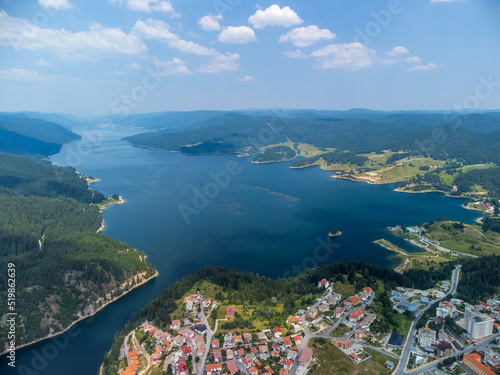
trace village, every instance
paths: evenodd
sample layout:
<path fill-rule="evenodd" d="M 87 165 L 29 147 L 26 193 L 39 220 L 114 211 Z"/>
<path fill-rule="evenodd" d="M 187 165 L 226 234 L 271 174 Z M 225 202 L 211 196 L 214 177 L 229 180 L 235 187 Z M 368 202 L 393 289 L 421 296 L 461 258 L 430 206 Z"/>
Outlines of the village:
<path fill-rule="evenodd" d="M 498 332 L 500 316 L 500 301 L 490 300 L 474 305 L 470 305 L 461 300 L 447 297 L 455 290 L 458 279 L 458 270 L 451 281 L 446 281 L 429 290 L 418 290 L 399 288 L 391 291 L 391 301 L 396 312 L 402 314 L 413 313 L 416 317 L 409 331 L 402 334 L 395 331 L 382 335 L 378 332 L 371 332 L 370 326 L 378 317 L 369 310 L 375 298 L 375 293 L 369 286 L 354 295 L 346 297 L 333 291 L 333 285 L 326 279 L 320 280 L 317 285 L 323 292 L 314 305 L 298 311 L 295 315 L 288 317 L 286 327 L 271 327 L 258 331 L 249 331 L 218 333 L 219 319 L 215 323 L 215 328 L 211 329 L 205 314 L 209 315 L 213 309 L 219 306 L 224 308 L 226 321 L 231 321 L 237 313 L 233 307 L 221 306 L 221 301 L 203 297 L 203 290 L 184 298 L 184 317 L 173 320 L 164 331 L 146 321 L 125 337 L 120 353 L 121 375 L 149 374 L 204 375 L 227 374 L 264 375 L 305 375 L 319 361 L 309 344 L 310 339 L 327 339 L 355 366 L 372 359 L 373 353 L 383 353 L 384 374 L 397 374 L 422 369 L 419 373 L 438 374 L 440 370 L 455 374 L 465 373 L 469 370 L 478 374 L 494 374 L 493 369 L 500 369 L 500 336 Z"/>

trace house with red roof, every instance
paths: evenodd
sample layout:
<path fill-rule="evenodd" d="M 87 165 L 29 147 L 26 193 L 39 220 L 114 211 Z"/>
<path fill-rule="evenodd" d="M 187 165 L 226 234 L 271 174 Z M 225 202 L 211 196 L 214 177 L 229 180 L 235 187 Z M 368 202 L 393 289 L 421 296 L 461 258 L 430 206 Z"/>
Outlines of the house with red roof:
<path fill-rule="evenodd" d="M 217 349 L 213 351 L 214 357 L 214 361 L 217 362 L 221 362 L 222 360 L 222 349 Z"/>
<path fill-rule="evenodd" d="M 172 329 L 176 330 L 180 328 L 180 320 L 173 320 L 171 326 Z"/>
<path fill-rule="evenodd" d="M 299 358 L 299 365 L 304 366 L 308 366 L 311 360 L 313 352 L 311 348 L 307 347 L 303 349 L 303 351 Z"/>
<path fill-rule="evenodd" d="M 345 338 L 343 339 L 338 341 L 335 345 L 340 348 L 346 350 L 351 348 L 353 344 L 353 341 L 349 338 Z"/>
<path fill-rule="evenodd" d="M 293 337 L 293 338 L 296 345 L 298 346 L 302 345 L 302 337 L 298 335 L 296 336 Z"/>
<path fill-rule="evenodd" d="M 324 279 L 323 279 L 318 282 L 318 288 L 323 288 L 325 289 L 329 287 L 330 286 L 330 282 L 328 280 Z"/>
<path fill-rule="evenodd" d="M 293 361 L 289 360 L 285 360 L 284 363 L 284 368 L 288 370 L 292 370 L 291 369 L 293 365 Z"/>
<path fill-rule="evenodd" d="M 229 308 L 226 309 L 226 315 L 229 316 L 233 316 L 234 314 L 234 308 L 229 307 Z"/>
<path fill-rule="evenodd" d="M 274 327 L 273 332 L 276 338 L 278 338 L 282 337 L 282 332 L 281 328 L 277 327 Z"/>
<path fill-rule="evenodd" d="M 252 334 L 251 334 L 247 332 L 243 334 L 243 337 L 245 341 L 246 342 L 248 343 L 252 341 L 253 337 L 252 338 Z"/>
<path fill-rule="evenodd" d="M 226 363 L 227 366 L 230 373 L 230 374 L 234 374 L 239 372 L 239 370 L 234 360 L 228 360 Z"/>
<path fill-rule="evenodd" d="M 343 314 L 343 310 L 339 308 L 335 308 L 333 312 L 335 318 L 341 318 Z"/>
<path fill-rule="evenodd" d="M 183 357 L 184 356 L 186 357 L 191 354 L 191 350 L 192 351 L 190 346 L 184 346 L 181 348 L 182 350 Z"/>

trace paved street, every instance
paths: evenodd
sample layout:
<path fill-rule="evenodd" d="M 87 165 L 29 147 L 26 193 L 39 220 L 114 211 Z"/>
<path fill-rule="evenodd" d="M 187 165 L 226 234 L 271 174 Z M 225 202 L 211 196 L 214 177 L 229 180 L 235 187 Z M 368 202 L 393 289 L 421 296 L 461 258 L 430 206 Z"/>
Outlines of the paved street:
<path fill-rule="evenodd" d="M 401 359 L 394 373 L 396 375 L 400 375 L 406 373 L 406 366 L 408 362 L 409 357 L 413 341 L 415 336 L 416 330 L 416 324 L 432 304 L 429 304 L 426 308 L 418 311 L 409 331 L 402 354 Z M 452 274 L 452 283 L 449 291 L 441 300 L 452 294 L 456 292 L 456 289 L 458 284 L 459 274 L 462 265 L 458 265 L 455 269 Z M 422 373 L 426 371 L 423 369 Z M 413 374 L 415 372 L 410 372 Z"/>

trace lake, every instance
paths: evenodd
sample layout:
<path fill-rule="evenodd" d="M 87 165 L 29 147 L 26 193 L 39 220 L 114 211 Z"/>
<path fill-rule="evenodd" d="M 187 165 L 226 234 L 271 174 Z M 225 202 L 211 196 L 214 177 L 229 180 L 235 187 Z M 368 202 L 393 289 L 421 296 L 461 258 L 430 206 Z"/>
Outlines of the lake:
<path fill-rule="evenodd" d="M 253 272 L 272 277 L 286 276 L 316 265 L 350 260 L 363 261 L 392 268 L 399 262 L 395 254 L 373 243 L 376 239 L 385 238 L 410 251 L 412 245 L 388 233 L 386 227 L 401 224 L 416 225 L 442 216 L 471 224 L 481 214 L 461 208 L 462 200 L 435 194 L 406 194 L 393 191 L 397 184 L 373 185 L 332 178 L 332 172 L 317 168 L 289 169 L 291 162 L 260 164 L 251 163 L 252 158 L 216 155 L 193 156 L 134 147 L 122 141 L 122 137 L 144 131 L 140 129 L 110 127 L 102 129 L 74 129 L 85 138 L 64 146 L 61 152 L 49 158 L 55 165 L 73 165 L 79 172 L 101 179 L 90 186 L 108 196 L 118 193 L 127 203 L 111 206 L 104 211 L 105 234 L 130 244 L 146 253 L 150 262 L 159 270 L 159 277 L 134 290 L 87 320 L 78 323 L 66 334 L 17 350 L 16 367 L 12 374 L 96 374 L 106 352 L 110 348 L 115 332 L 120 331 L 132 313 L 143 307 L 161 291 L 185 275 L 207 265 L 219 265 Z M 328 240 L 328 232 L 334 228 L 343 232 L 342 236 L 332 240 L 327 251 L 322 247 Z M 2 356 L 0 367 L 6 369 L 7 358 Z"/>

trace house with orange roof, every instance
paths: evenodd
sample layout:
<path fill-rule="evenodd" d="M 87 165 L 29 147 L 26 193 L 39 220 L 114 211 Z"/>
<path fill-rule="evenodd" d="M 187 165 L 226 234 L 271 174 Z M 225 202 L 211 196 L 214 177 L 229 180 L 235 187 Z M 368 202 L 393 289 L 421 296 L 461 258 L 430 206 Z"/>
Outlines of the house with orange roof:
<path fill-rule="evenodd" d="M 271 356 L 275 357 L 279 357 L 280 355 L 279 351 L 275 350 L 274 350 L 271 352 Z"/>
<path fill-rule="evenodd" d="M 357 305 L 361 302 L 361 298 L 357 296 L 352 297 L 349 301 L 353 304 L 351 305 L 355 306 Z"/>
<path fill-rule="evenodd" d="M 243 340 L 242 335 L 237 335 L 235 336 L 234 337 L 234 343 L 237 344 L 243 343 Z"/>
<path fill-rule="evenodd" d="M 284 368 L 288 370 L 291 370 L 293 365 L 293 361 L 291 360 L 285 360 L 284 363 Z"/>
<path fill-rule="evenodd" d="M 250 374 L 251 375 L 259 375 L 258 373 L 258 369 L 254 366 L 252 366 L 252 368 L 251 366 L 249 370 Z M 207 375 L 209 375 L 208 373 Z"/>
<path fill-rule="evenodd" d="M 302 345 L 302 343 L 303 341 L 301 336 L 297 335 L 293 337 L 295 344 L 298 346 Z"/>
<path fill-rule="evenodd" d="M 214 359 L 215 362 L 221 362 L 222 360 L 222 349 L 217 349 L 213 351 Z"/>
<path fill-rule="evenodd" d="M 205 366 L 205 370 L 207 374 L 207 375 L 211 375 L 220 374 L 222 371 L 222 364 L 220 363 L 215 363 L 213 364 L 208 364 Z"/>
<path fill-rule="evenodd" d="M 181 324 L 180 321 L 181 320 L 173 320 L 171 324 L 171 328 L 174 330 L 175 330 L 179 329 Z"/>
<path fill-rule="evenodd" d="M 349 315 L 349 321 L 354 322 L 354 323 L 359 321 L 360 320 L 364 317 L 365 311 L 362 309 L 352 311 Z"/>
<path fill-rule="evenodd" d="M 275 373 L 273 369 L 272 371 L 272 368 L 268 366 L 265 366 L 264 368 L 266 372 L 270 374 L 270 375 L 274 375 Z"/>
<path fill-rule="evenodd" d="M 217 339 L 213 339 L 211 342 L 212 348 L 214 349 L 218 349 L 219 347 L 219 340 Z"/>
<path fill-rule="evenodd" d="M 283 339 L 283 340 L 285 347 L 290 348 L 292 346 L 292 342 L 288 336 L 287 338 Z"/>
<path fill-rule="evenodd" d="M 258 359 L 254 359 L 254 362 L 255 366 L 260 367 L 262 366 L 262 364 Z"/>
<path fill-rule="evenodd" d="M 284 368 L 281 368 L 279 372 L 279 375 L 289 375 L 289 370 Z"/>
<path fill-rule="evenodd" d="M 247 358 L 244 358 L 241 360 L 244 367 L 244 368 L 249 369 L 252 363 L 252 361 L 251 360 Z"/>
<path fill-rule="evenodd" d="M 472 353 L 468 354 L 463 355 L 463 364 L 465 365 L 475 373 L 481 375 L 495 375 L 495 372 L 494 372 L 482 363 L 482 359 L 480 355 L 477 353 Z"/>
<path fill-rule="evenodd" d="M 197 351 L 196 355 L 200 357 L 202 357 L 205 351 L 205 345 L 200 345 L 197 347 Z"/>

